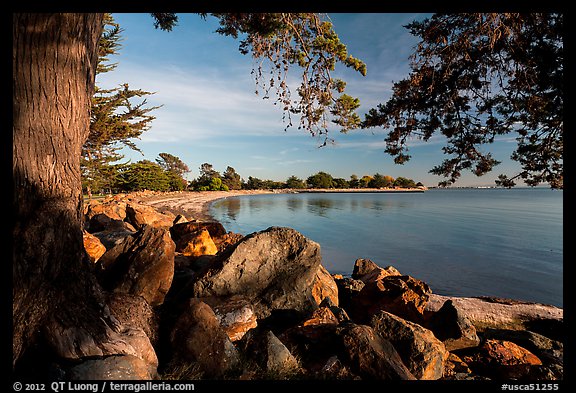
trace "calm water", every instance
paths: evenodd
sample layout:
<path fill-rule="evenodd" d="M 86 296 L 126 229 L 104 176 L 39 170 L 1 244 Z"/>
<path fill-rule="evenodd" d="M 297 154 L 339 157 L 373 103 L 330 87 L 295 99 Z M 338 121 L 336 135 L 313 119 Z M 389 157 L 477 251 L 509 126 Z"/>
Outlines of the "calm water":
<path fill-rule="evenodd" d="M 247 234 L 265 229 L 271 226 L 287 226 L 295 229 L 321 245 L 323 264 L 331 273 L 351 274 L 356 258 L 368 258 L 382 266 L 392 265 L 405 274 L 411 275 L 428 283 L 434 293 L 459 296 L 493 296 L 539 302 L 563 307 L 563 191 L 556 191 L 545 188 L 513 189 L 436 189 L 414 194 L 276 194 L 233 197 L 217 201 L 211 205 L 211 214 L 230 231 Z"/>

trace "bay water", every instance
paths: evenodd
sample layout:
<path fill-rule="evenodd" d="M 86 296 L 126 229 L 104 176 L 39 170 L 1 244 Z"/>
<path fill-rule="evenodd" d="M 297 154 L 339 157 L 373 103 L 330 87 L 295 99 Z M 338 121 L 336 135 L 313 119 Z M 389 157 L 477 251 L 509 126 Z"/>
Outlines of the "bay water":
<path fill-rule="evenodd" d="M 321 245 L 322 263 L 330 273 L 350 275 L 356 258 L 368 258 L 383 267 L 392 265 L 403 274 L 408 274 L 427 283 L 434 293 L 453 296 L 491 296 L 543 303 L 563 307 L 563 191 L 538 187 L 506 189 L 431 189 L 421 193 L 336 193 L 266 194 L 232 197 L 215 201 L 210 208 L 210 214 L 228 230 L 246 235 L 273 226 L 290 226 Z"/>

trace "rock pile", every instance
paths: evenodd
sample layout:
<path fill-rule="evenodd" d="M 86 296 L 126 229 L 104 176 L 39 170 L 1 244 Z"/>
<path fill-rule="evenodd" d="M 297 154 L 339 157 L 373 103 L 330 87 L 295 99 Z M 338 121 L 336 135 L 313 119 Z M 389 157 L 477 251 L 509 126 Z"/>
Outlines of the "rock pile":
<path fill-rule="evenodd" d="M 498 323 L 497 317 L 489 326 L 466 308 L 462 298 L 443 298 L 435 295 L 427 284 L 390 266 L 382 267 L 368 259 L 357 259 L 350 278 L 330 274 L 323 266 L 319 245 L 291 228 L 273 227 L 245 236 L 227 232 L 220 223 L 199 221 L 158 211 L 140 203 L 129 194 L 86 206 L 84 242 L 99 283 L 109 293 L 106 308 L 115 327 L 107 348 L 94 347 L 93 343 L 80 341 L 76 331 L 58 331 L 46 337 L 57 351 L 50 366 L 63 379 L 145 379 L 149 378 L 266 379 L 302 378 L 313 379 L 395 379 L 408 380 L 471 379 L 517 379 L 522 380 L 563 379 L 563 346 L 559 340 L 563 311 L 551 306 L 535 305 L 522 326 Z M 507 304 L 499 304 L 501 314 Z M 528 327 L 547 326 L 540 330 Z"/>

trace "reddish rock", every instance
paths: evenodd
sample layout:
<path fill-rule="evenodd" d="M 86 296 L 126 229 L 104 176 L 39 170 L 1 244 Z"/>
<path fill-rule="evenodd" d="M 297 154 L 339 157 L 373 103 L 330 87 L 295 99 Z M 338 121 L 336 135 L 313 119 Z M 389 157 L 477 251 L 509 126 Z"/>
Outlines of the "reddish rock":
<path fill-rule="evenodd" d="M 126 217 L 126 202 L 118 200 L 111 199 L 107 199 L 104 203 L 94 200 L 87 204 L 85 210 L 86 210 L 85 217 L 88 222 L 91 219 L 95 216 L 101 214 L 105 215 L 111 219 L 116 220 L 123 221 Z"/>
<path fill-rule="evenodd" d="M 383 310 L 413 322 L 420 323 L 423 318 L 423 313 L 431 291 L 428 285 L 424 282 L 407 275 L 400 276 L 390 275 L 367 283 L 357 295 L 353 297 L 350 313 L 351 317 L 360 322 L 368 321 L 371 316 Z"/>
<path fill-rule="evenodd" d="M 219 252 L 223 252 L 227 247 L 233 246 L 242 240 L 244 236 L 240 234 L 232 232 L 229 232 L 223 235 L 213 237 L 213 240 Z"/>
<path fill-rule="evenodd" d="M 442 378 L 448 353 L 443 343 L 434 336 L 433 332 L 415 323 L 403 319 L 385 311 L 382 311 L 372 318 L 371 325 L 376 333 L 382 337 L 390 341 L 398 352 L 404 363 L 417 379 L 426 380 L 436 380 Z"/>
<path fill-rule="evenodd" d="M 372 328 L 365 325 L 348 324 L 339 329 L 338 335 L 341 337 L 348 363 L 352 371 L 360 376 L 364 379 L 393 380 L 412 380 L 416 379 L 410 371 L 404 364 L 400 356 L 392 344 L 387 340 L 376 334 Z"/>
<path fill-rule="evenodd" d="M 314 311 L 308 319 L 304 321 L 302 325 L 305 326 L 315 325 L 328 324 L 338 325 L 339 322 L 337 318 L 334 314 L 329 308 L 325 307 L 321 307 Z"/>
<path fill-rule="evenodd" d="M 339 306 L 338 291 L 338 287 L 334 279 L 326 269 L 323 265 L 320 265 L 316 274 L 316 276 L 312 285 L 312 295 L 316 302 L 318 304 L 322 303 L 323 299 L 330 298 L 332 302 L 335 306 Z"/>
<path fill-rule="evenodd" d="M 366 283 L 380 279 L 391 275 L 400 276 L 401 274 L 397 269 L 392 266 L 389 266 L 385 268 L 380 267 L 375 263 L 369 259 L 364 259 L 360 258 L 355 261 L 353 272 L 351 276 L 353 279 L 357 279 L 362 281 Z"/>
<path fill-rule="evenodd" d="M 212 238 L 215 239 L 226 235 L 226 231 L 221 223 L 217 222 L 208 222 L 190 221 L 192 222 L 187 222 L 175 224 L 170 228 L 170 232 L 173 239 L 177 242 L 184 234 L 195 232 L 200 229 L 206 229 L 209 233 Z"/>
<path fill-rule="evenodd" d="M 218 300 L 214 298 L 208 298 L 203 300 L 211 306 L 222 328 L 226 333 L 232 342 L 238 341 L 250 330 L 257 327 L 257 318 L 252 306 L 248 300 L 240 296 L 235 296 L 231 298 L 223 300 Z"/>
<path fill-rule="evenodd" d="M 155 306 L 163 303 L 165 296 L 170 288 L 174 274 L 174 255 L 175 245 L 166 229 L 152 227 L 146 225 L 139 231 L 105 253 L 98 262 L 99 270 L 98 277 L 102 286 L 109 291 L 139 295 L 143 297 L 150 305 Z"/>
<path fill-rule="evenodd" d="M 91 234 L 86 231 L 83 231 L 83 241 L 84 247 L 88 255 L 91 262 L 93 263 L 97 262 L 100 257 L 106 252 L 106 248 L 99 239 L 95 236 Z"/>
<path fill-rule="evenodd" d="M 218 248 L 216 246 L 209 233 L 206 229 L 199 229 L 199 230 L 186 234 L 179 238 L 176 244 L 176 251 L 185 256 L 193 256 L 197 257 L 203 255 L 214 255 L 218 252 Z"/>
<path fill-rule="evenodd" d="M 172 227 L 175 216 L 171 213 L 160 213 L 154 208 L 150 206 L 133 203 L 129 203 L 126 207 L 126 220 L 132 224 L 136 229 L 140 229 L 145 225 L 149 225 L 154 227 L 165 228 L 167 229 Z"/>
<path fill-rule="evenodd" d="M 226 333 L 221 327 L 217 317 L 209 305 L 197 299 L 191 299 L 176 322 L 170 336 L 170 340 L 175 356 L 183 361 L 192 361 L 198 365 L 206 377 L 219 377 L 238 365 L 239 359 L 238 352 Z"/>
<path fill-rule="evenodd" d="M 479 347 L 479 352 L 464 359 L 473 371 L 491 378 L 500 379 L 520 379 L 529 375 L 534 368 L 542 365 L 542 361 L 538 357 L 528 350 L 509 341 L 502 340 L 488 339 Z"/>

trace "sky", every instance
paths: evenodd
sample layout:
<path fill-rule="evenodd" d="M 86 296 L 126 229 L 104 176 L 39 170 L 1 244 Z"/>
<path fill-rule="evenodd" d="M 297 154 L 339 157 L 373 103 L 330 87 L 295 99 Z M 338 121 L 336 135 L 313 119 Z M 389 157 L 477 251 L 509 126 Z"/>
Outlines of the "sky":
<path fill-rule="evenodd" d="M 430 174 L 429 170 L 446 158 L 442 151 L 444 140 L 440 137 L 433 137 L 427 142 L 416 140 L 409 142 L 411 160 L 402 165 L 394 164 L 392 157 L 385 153 L 385 130 L 379 129 L 354 130 L 342 135 L 336 125 L 329 129 L 329 135 L 335 142 L 319 148 L 324 140 L 312 136 L 306 131 L 297 129 L 298 119 L 293 120 L 294 126 L 286 129 L 281 108 L 255 94 L 256 86 L 251 71 L 257 64 L 250 55 L 243 55 L 238 51 L 239 40 L 214 33 L 218 26 L 216 18 L 209 17 L 205 20 L 194 14 L 178 14 L 179 23 L 170 33 L 155 28 L 149 13 L 114 13 L 113 17 L 123 30 L 120 52 L 109 60 L 118 63 L 114 71 L 98 75 L 96 83 L 101 88 L 112 88 L 127 82 L 131 89 L 140 89 L 155 93 L 146 98 L 149 106 L 163 105 L 151 113 L 156 118 L 135 143 L 143 154 L 124 148 L 125 160 L 137 161 L 145 159 L 155 161 L 162 151 L 177 156 L 190 167 L 189 180 L 198 177 L 200 164 L 209 163 L 222 174 L 229 165 L 246 180 L 251 177 L 283 181 L 293 175 L 303 179 L 320 171 L 328 172 L 334 177 L 349 179 L 353 173 L 358 176 L 380 174 L 410 178 L 427 186 L 435 186 L 445 178 Z M 409 72 L 409 58 L 418 41 L 403 26 L 414 20 L 422 20 L 430 14 L 374 13 L 359 14 L 338 13 L 328 14 L 341 41 L 347 45 L 349 54 L 364 61 L 368 67 L 366 76 L 340 65 L 332 75 L 347 81 L 346 93 L 361 100 L 360 117 L 390 96 L 393 83 L 405 78 Z M 493 185 L 499 173 L 513 175 L 519 172 L 519 165 L 508 158 L 515 146 L 515 139 L 508 136 L 489 146 L 494 158 L 502 162 L 495 170 L 479 178 L 467 171 L 454 186 L 476 186 Z M 298 77 L 298 69 L 291 69 L 288 73 L 291 78 Z"/>

